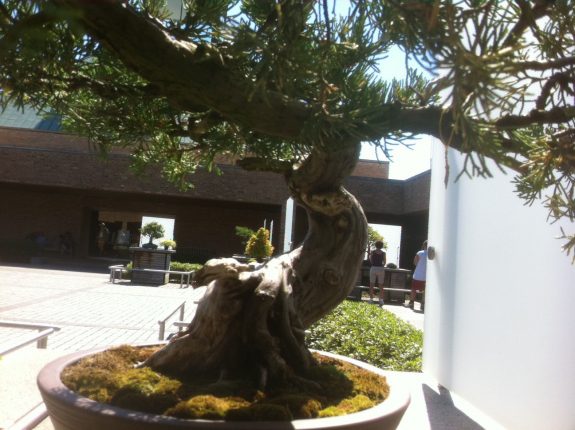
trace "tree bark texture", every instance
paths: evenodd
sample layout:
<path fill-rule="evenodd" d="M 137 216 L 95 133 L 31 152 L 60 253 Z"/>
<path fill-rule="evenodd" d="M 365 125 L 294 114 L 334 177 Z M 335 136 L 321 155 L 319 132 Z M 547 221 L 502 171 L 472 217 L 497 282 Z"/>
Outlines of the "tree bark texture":
<path fill-rule="evenodd" d="M 356 282 L 367 240 L 367 222 L 358 201 L 341 186 L 342 181 L 352 170 L 358 157 L 359 142 L 342 142 L 338 150 L 327 152 L 317 148 L 302 165 L 287 174 L 286 179 L 291 193 L 295 200 L 305 208 L 308 215 L 309 229 L 302 246 L 289 253 L 277 257 L 262 265 L 254 266 L 239 263 L 232 259 L 210 260 L 195 279 L 207 287 L 205 295 L 199 304 L 194 318 L 188 328 L 143 364 L 168 373 L 210 373 L 221 379 L 244 377 L 252 378 L 261 386 L 283 380 L 289 376 L 302 376 L 311 362 L 311 356 L 305 345 L 304 330 L 342 302 Z"/>

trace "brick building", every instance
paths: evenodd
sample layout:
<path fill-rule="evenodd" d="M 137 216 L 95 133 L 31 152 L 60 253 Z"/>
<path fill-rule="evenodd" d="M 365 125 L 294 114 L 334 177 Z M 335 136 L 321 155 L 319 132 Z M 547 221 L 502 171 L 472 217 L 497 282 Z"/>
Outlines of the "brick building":
<path fill-rule="evenodd" d="M 174 236 L 178 243 L 176 259 L 201 261 L 216 256 L 225 256 L 243 252 L 241 241 L 234 233 L 235 225 L 245 226 L 256 229 L 265 222 L 269 226 L 273 220 L 273 244 L 276 250 L 282 251 L 288 194 L 284 180 L 280 175 L 262 172 L 247 172 L 229 163 L 219 164 L 223 174 L 219 176 L 201 171 L 193 176 L 194 189 L 184 191 L 179 190 L 159 176 L 159 168 L 149 167 L 143 176 L 136 176 L 130 168 L 130 154 L 116 150 L 103 159 L 84 139 L 60 132 L 57 118 L 42 118 L 29 111 L 23 113 L 9 107 L 0 117 L 0 224 L 4 227 L 0 232 L 0 259 L 27 258 L 39 236 L 48 250 L 58 248 L 59 236 L 68 233 L 74 240 L 74 255 L 82 257 L 103 256 L 97 245 L 98 227 L 104 221 L 111 239 L 121 229 L 130 231 L 131 243 L 137 242 L 142 215 L 175 218 Z M 371 161 L 361 161 L 346 185 L 362 204 L 370 223 L 400 225 L 402 229 L 400 266 L 411 267 L 411 258 L 427 234 L 430 174 L 426 172 L 404 181 L 388 179 L 388 164 Z M 292 244 L 297 245 L 305 235 L 307 221 L 303 209 L 296 208 L 293 223 Z M 120 257 L 127 251 L 120 247 L 110 246 L 104 252 L 105 256 Z"/>

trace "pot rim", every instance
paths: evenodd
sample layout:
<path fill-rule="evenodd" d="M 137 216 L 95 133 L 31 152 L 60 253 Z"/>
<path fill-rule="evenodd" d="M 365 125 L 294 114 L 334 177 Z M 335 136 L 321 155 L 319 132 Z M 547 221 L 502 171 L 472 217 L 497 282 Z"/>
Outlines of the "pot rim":
<path fill-rule="evenodd" d="M 105 347 L 71 353 L 58 358 L 47 364 L 41 369 L 37 377 L 37 383 L 45 402 L 50 404 L 50 399 L 57 398 L 71 406 L 73 405 L 95 415 L 102 414 L 144 423 L 149 422 L 170 424 L 175 427 L 194 429 L 195 425 L 203 428 L 208 422 L 213 429 L 258 430 L 268 429 L 272 425 L 279 429 L 311 430 L 332 429 L 346 429 L 349 425 L 361 422 L 366 424 L 393 415 L 398 411 L 404 411 L 409 406 L 411 399 L 409 391 L 398 382 L 391 373 L 364 362 L 336 354 L 323 351 L 311 350 L 326 356 L 347 362 L 386 377 L 391 390 L 387 399 L 374 407 L 351 414 L 334 417 L 303 419 L 288 421 L 225 421 L 221 420 L 183 419 L 130 410 L 98 402 L 80 395 L 66 387 L 60 380 L 60 373 L 68 366 L 87 356 L 112 348 L 113 346 Z M 157 342 L 138 346 L 150 346 L 162 344 Z"/>

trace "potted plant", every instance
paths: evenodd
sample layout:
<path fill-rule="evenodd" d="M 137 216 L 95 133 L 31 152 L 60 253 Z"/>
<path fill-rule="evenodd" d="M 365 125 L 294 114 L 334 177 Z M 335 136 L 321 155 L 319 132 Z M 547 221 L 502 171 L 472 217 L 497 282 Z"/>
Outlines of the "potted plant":
<path fill-rule="evenodd" d="M 157 245 L 153 243 L 153 239 L 158 239 L 164 236 L 165 231 L 163 226 L 159 222 L 153 221 L 144 225 L 140 230 L 141 236 L 149 236 L 149 242 L 141 246 L 144 248 L 153 249 L 157 249 Z"/>
<path fill-rule="evenodd" d="M 556 85 L 556 76 L 563 73 L 573 81 L 573 65 L 565 60 L 573 44 L 556 43 L 549 49 L 550 38 L 529 37 L 534 17 L 543 16 L 558 30 L 556 40 L 564 41 L 564 2 L 527 2 L 519 8 L 505 8 L 492 1 L 478 8 L 470 2 L 384 2 L 355 2 L 345 15 L 321 2 L 185 2 L 181 17 L 174 17 L 160 0 L 96 2 L 71 0 L 42 2 L 10 2 L 0 13 L 7 18 L 0 29 L 5 44 L 0 81 L 4 103 L 28 100 L 36 107 L 57 107 L 64 123 L 105 150 L 113 145 L 133 149 L 136 167 L 160 165 L 163 173 L 178 184 L 186 184 L 190 174 L 198 170 L 221 171 L 216 164 L 220 155 L 233 154 L 238 168 L 261 172 L 236 201 L 266 203 L 266 194 L 254 196 L 249 188 L 273 173 L 285 177 L 287 193 L 307 216 L 308 231 L 301 246 L 262 265 L 248 265 L 226 258 L 205 265 L 195 279 L 199 285 L 210 285 L 189 327 L 144 362 L 147 367 L 168 373 L 217 372 L 223 382 L 239 374 L 258 380 L 262 385 L 279 384 L 285 374 L 305 375 L 312 362 L 304 341 L 305 330 L 344 300 L 355 283 L 367 244 L 367 221 L 360 203 L 344 188 L 367 141 L 386 154 L 392 145 L 420 134 L 430 135 L 467 155 L 463 173 L 489 176 L 489 157 L 515 173 L 520 196 L 530 201 L 550 190 L 546 198 L 553 221 L 572 212 L 572 199 L 564 198 L 564 190 L 573 185 L 573 140 L 565 124 L 572 120 L 570 85 Z M 409 58 L 442 73 L 434 82 L 409 67 L 401 81 L 383 82 L 376 69 L 396 43 Z M 532 106 L 534 85 L 543 89 L 532 112 L 523 112 L 518 106 Z M 555 73 L 516 73 L 523 68 L 543 66 Z M 524 59 L 540 52 L 546 62 L 533 65 Z M 568 250 L 575 247 L 573 237 L 564 232 Z M 83 429 L 90 420 L 61 428 Z M 112 421 L 116 412 L 103 409 L 105 420 Z M 23 76 L 35 85 L 16 85 Z"/>
<path fill-rule="evenodd" d="M 176 241 L 169 239 L 168 239 L 161 241 L 159 244 L 163 246 L 165 250 L 171 249 L 175 249 L 176 247 Z"/>
<path fill-rule="evenodd" d="M 242 404 L 229 412 L 226 421 L 216 415 L 225 413 L 216 409 L 220 402 L 240 403 L 242 399 L 226 397 L 220 394 L 215 397 L 199 396 L 195 401 L 198 406 L 188 406 L 183 402 L 171 408 L 175 416 L 160 415 L 93 400 L 72 390 L 62 382 L 62 374 L 71 369 L 68 373 L 74 372 L 74 367 L 82 359 L 87 360 L 86 368 L 99 373 L 106 370 L 98 370 L 98 363 L 105 369 L 109 369 L 106 359 L 99 356 L 102 350 L 73 353 L 53 361 L 44 367 L 38 376 L 38 385 L 56 430 L 75 430 L 79 429 L 94 430 L 160 430 L 179 429 L 208 430 L 281 430 L 295 429 L 306 430 L 391 430 L 396 428 L 409 404 L 410 396 L 408 390 L 398 385 L 388 373 L 374 366 L 334 354 L 324 352 L 318 353 L 318 357 L 328 362 L 328 370 L 335 362 L 342 367 L 357 368 L 359 373 L 365 371 L 372 375 L 370 379 L 374 382 L 381 377 L 381 385 L 368 387 L 366 376 L 358 375 L 361 385 L 368 391 L 387 392 L 384 401 L 368 408 L 361 408 L 361 402 L 366 401 L 366 396 L 361 394 L 342 404 L 325 409 L 325 417 L 298 418 L 286 421 L 281 411 L 288 413 L 294 408 L 305 416 L 312 415 L 319 402 L 311 400 L 300 406 L 295 395 L 279 395 L 283 400 L 275 406 L 273 401 L 250 408 Z M 163 402 L 170 401 L 169 394 L 154 394 L 151 390 L 157 389 L 148 384 L 148 379 L 139 380 L 130 372 L 131 381 L 113 396 L 117 403 L 149 408 L 148 401 Z M 85 388 L 97 397 L 110 388 L 105 382 L 99 389 L 96 384 L 88 383 Z M 194 412 L 202 413 L 208 418 L 192 419 L 184 417 L 188 407 Z M 359 406 L 360 410 L 344 415 L 334 415 L 333 409 L 346 409 Z M 118 360 L 114 360 L 114 366 L 131 352 L 120 349 Z M 166 379 L 159 383 L 157 387 L 167 387 L 175 381 Z M 331 378 L 339 378 L 332 370 L 324 374 Z M 146 372 L 142 372 L 144 378 L 156 379 Z M 254 416 L 274 418 L 254 420 Z M 150 348 L 154 345 L 143 345 L 142 348 Z M 226 390 L 224 386 L 215 390 Z M 292 402 L 288 407 L 284 402 Z M 344 378 L 342 385 L 347 384 Z M 216 403 L 215 407 L 210 400 Z"/>

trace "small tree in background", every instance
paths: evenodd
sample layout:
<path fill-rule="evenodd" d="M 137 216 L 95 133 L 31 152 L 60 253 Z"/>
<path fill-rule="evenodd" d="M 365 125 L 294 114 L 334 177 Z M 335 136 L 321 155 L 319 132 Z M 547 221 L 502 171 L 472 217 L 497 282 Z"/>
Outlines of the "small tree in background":
<path fill-rule="evenodd" d="M 177 244 L 176 241 L 170 239 L 166 239 L 162 241 L 161 241 L 160 245 L 164 246 L 165 249 L 169 249 L 170 248 L 175 249 Z"/>
<path fill-rule="evenodd" d="M 269 237 L 270 237 L 269 231 L 266 228 L 262 227 L 254 234 L 253 234 L 249 240 L 246 246 L 245 252 L 247 255 L 260 261 L 267 257 L 269 257 L 272 255 L 274 248 L 271 244 Z"/>
<path fill-rule="evenodd" d="M 143 245 L 144 248 L 157 248 L 157 245 L 153 244 L 153 239 L 158 239 L 164 236 L 165 232 L 164 227 L 158 222 L 153 221 L 146 224 L 140 229 L 140 233 L 144 236 L 149 236 L 149 242 Z"/>

